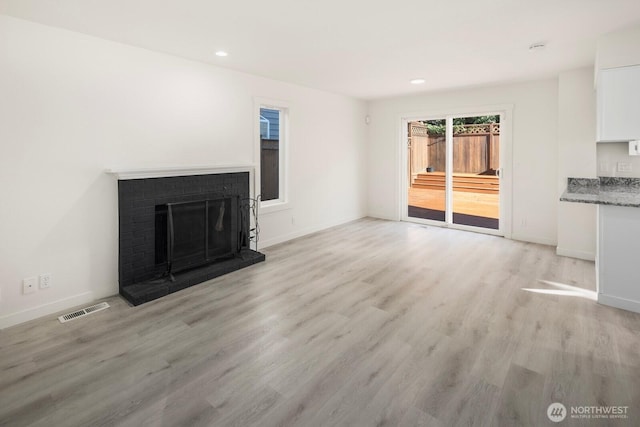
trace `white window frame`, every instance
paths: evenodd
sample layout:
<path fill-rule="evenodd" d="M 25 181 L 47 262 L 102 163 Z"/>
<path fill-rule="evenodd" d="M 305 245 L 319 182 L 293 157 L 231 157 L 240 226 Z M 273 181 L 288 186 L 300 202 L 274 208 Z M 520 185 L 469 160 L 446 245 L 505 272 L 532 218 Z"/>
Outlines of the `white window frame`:
<path fill-rule="evenodd" d="M 254 124 L 255 128 L 254 163 L 256 166 L 256 172 L 255 176 L 256 184 L 255 188 L 258 195 L 261 191 L 261 146 L 260 109 L 263 108 L 271 109 L 280 111 L 279 148 L 279 198 L 267 201 L 260 201 L 260 214 L 266 214 L 286 209 L 290 209 L 289 198 L 289 126 L 290 112 L 291 108 L 289 103 L 285 101 L 265 98 L 254 98 Z"/>

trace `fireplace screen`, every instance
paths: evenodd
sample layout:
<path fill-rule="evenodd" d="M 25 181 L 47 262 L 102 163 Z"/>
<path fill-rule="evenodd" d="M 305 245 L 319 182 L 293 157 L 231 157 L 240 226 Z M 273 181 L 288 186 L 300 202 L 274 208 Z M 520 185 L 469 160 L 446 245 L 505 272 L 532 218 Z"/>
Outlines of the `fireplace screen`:
<path fill-rule="evenodd" d="M 156 206 L 156 264 L 166 264 L 168 274 L 210 263 L 225 257 L 230 257 L 239 251 L 239 214 L 238 210 L 239 198 L 236 196 L 217 199 L 177 203 L 170 203 Z"/>

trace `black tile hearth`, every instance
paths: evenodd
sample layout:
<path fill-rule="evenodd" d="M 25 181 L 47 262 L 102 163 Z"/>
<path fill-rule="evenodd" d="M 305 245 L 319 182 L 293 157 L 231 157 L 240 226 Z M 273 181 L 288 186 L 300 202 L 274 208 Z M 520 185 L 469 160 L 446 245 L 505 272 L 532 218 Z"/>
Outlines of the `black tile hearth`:
<path fill-rule="evenodd" d="M 182 272 L 174 274 L 174 282 L 167 277 L 134 284 L 127 286 L 121 288 L 120 293 L 125 299 L 135 306 L 148 302 L 189 287 L 249 266 L 265 260 L 265 255 L 259 252 L 247 249 L 243 249 L 236 257 L 214 263 L 210 265 L 196 269 Z"/>

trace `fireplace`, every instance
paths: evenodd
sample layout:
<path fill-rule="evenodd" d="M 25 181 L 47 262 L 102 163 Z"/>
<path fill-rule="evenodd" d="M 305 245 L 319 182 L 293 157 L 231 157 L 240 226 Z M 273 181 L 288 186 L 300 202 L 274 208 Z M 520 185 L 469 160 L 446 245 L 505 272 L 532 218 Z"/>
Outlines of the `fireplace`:
<path fill-rule="evenodd" d="M 264 255 L 249 247 L 255 230 L 251 225 L 250 215 L 253 201 L 250 197 L 250 176 L 248 172 L 211 173 L 195 175 L 143 177 L 148 174 L 114 172 L 118 177 L 119 231 L 119 284 L 120 294 L 135 306 L 265 260 Z"/>

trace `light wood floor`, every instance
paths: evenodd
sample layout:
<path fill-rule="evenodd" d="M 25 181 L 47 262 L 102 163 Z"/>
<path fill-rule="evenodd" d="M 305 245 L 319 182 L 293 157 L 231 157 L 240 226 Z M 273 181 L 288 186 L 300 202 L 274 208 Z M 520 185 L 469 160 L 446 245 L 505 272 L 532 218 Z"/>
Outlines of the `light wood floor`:
<path fill-rule="evenodd" d="M 413 224 L 364 219 L 264 250 L 268 261 L 135 308 L 116 297 L 108 299 L 113 308 L 62 325 L 52 316 L 0 331 L 0 426 L 281 426 L 451 426 L 455 425 L 524 426 L 551 425 L 545 414 L 548 404 L 629 406 L 629 420 L 617 420 L 609 425 L 638 425 L 640 418 L 640 315 L 599 305 L 583 297 L 529 292 L 522 288 L 558 290 L 541 280 L 594 290 L 594 263 L 556 256 L 554 248 L 508 240 L 497 237 Z M 567 419 L 560 425 L 606 425 Z"/>
<path fill-rule="evenodd" d="M 453 212 L 490 218 L 499 219 L 499 195 L 495 194 L 490 194 L 467 192 L 453 191 Z M 429 209 L 445 211 L 445 190 L 440 190 L 426 189 L 409 187 L 408 201 L 409 205 Z"/>

